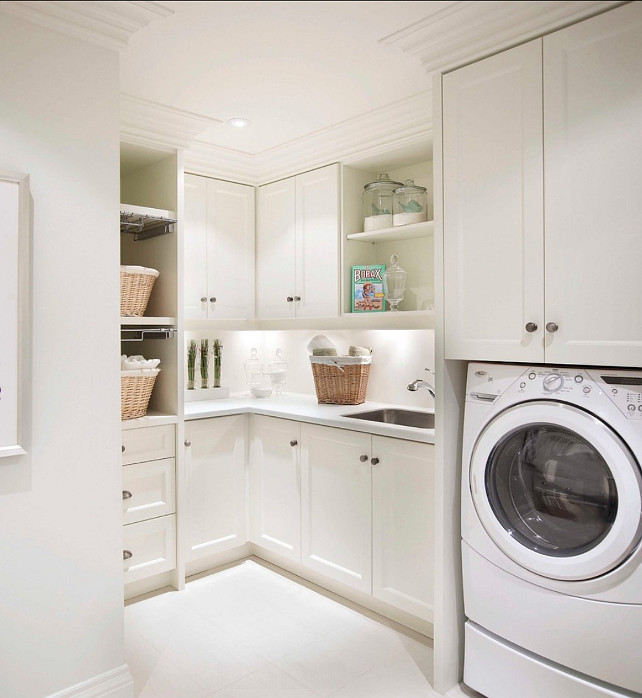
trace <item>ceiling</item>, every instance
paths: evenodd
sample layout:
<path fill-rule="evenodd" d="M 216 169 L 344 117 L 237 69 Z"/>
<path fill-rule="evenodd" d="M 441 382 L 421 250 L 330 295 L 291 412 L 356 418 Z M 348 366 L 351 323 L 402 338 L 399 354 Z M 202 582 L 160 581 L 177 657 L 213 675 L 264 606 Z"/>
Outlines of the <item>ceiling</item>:
<path fill-rule="evenodd" d="M 201 118 L 198 141 L 249 155 L 258 156 L 327 128 L 369 114 L 431 88 L 431 79 L 418 58 L 380 40 L 459 3 L 453 2 L 239 2 L 184 1 L 160 3 L 174 12 L 137 31 L 121 54 L 121 93 Z M 253 123 L 242 130 L 226 123 L 231 117 L 245 117 Z"/>

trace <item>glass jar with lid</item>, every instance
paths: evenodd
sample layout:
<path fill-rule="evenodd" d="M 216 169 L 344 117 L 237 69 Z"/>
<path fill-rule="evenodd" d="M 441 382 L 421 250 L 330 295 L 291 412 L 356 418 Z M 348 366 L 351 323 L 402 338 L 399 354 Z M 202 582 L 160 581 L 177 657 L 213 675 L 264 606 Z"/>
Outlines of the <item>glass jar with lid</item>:
<path fill-rule="evenodd" d="M 398 226 L 427 221 L 427 188 L 416 185 L 412 179 L 407 179 L 404 184 L 394 190 L 393 195 L 393 226 Z"/>
<path fill-rule="evenodd" d="M 365 185 L 363 198 L 364 204 L 364 231 L 367 232 L 392 227 L 393 223 L 393 193 L 396 188 L 404 186 L 402 183 L 391 180 L 387 174 L 383 173 L 378 175 L 377 180 Z"/>

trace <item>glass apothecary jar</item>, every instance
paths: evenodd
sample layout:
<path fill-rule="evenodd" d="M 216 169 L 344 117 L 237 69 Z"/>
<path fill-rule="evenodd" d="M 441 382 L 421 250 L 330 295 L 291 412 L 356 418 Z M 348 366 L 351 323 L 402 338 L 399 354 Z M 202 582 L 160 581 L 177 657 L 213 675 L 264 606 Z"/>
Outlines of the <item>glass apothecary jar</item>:
<path fill-rule="evenodd" d="M 403 185 L 395 189 L 393 193 L 393 226 L 398 226 L 427 221 L 427 188 L 415 185 L 414 180 L 408 178 Z"/>
<path fill-rule="evenodd" d="M 393 192 L 399 187 L 403 187 L 402 183 L 391 180 L 387 174 L 383 173 L 378 175 L 377 180 L 364 186 L 363 203 L 364 201 L 364 232 L 393 227 Z"/>

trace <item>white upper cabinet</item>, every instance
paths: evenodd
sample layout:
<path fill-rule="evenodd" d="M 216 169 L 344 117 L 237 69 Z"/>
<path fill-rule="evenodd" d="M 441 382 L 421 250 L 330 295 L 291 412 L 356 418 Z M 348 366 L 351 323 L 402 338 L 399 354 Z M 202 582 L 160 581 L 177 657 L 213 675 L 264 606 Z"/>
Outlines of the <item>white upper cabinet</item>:
<path fill-rule="evenodd" d="M 339 313 L 339 166 L 334 164 L 259 188 L 257 243 L 257 313 L 260 318 L 291 318 L 336 317 Z"/>
<path fill-rule="evenodd" d="M 221 319 L 234 318 L 241 319 L 254 317 L 255 197 L 255 191 L 253 187 L 193 175 L 185 175 L 184 273 L 184 297 L 185 317 L 189 319 Z"/>
<path fill-rule="evenodd" d="M 541 355 L 544 271 L 542 225 L 543 218 L 541 41 L 537 40 L 446 75 L 443 79 L 444 199 L 444 262 L 446 351 L 449 358 L 538 361 Z M 529 321 L 539 326 L 539 332 L 528 332 L 526 326 Z"/>
<path fill-rule="evenodd" d="M 545 141 L 546 321 L 556 323 L 560 329 L 546 337 L 546 360 L 563 363 L 633 366 L 642 365 L 642 197 L 642 4 L 635 2 L 563 30 L 544 38 L 544 125 Z"/>
<path fill-rule="evenodd" d="M 638 190 L 642 175 L 640 124 L 642 115 L 642 6 L 631 3 L 452 73 L 443 77 L 444 189 L 444 267 L 447 358 L 631 366 L 642 364 L 642 278 L 638 270 L 642 249 L 639 223 L 642 218 L 642 200 Z"/>

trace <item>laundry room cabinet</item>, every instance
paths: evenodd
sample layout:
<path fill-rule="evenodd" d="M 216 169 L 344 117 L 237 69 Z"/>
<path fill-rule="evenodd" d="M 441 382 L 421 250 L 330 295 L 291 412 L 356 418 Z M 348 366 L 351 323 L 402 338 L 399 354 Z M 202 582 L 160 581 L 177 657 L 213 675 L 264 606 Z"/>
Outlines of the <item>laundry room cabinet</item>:
<path fill-rule="evenodd" d="M 184 249 L 184 306 L 186 319 L 245 319 L 254 317 L 255 199 L 255 187 L 188 174 L 185 178 Z"/>
<path fill-rule="evenodd" d="M 207 419 L 188 421 L 185 425 L 185 507 L 183 516 L 187 564 L 214 554 L 244 545 L 247 539 L 246 531 L 245 460 L 245 415 L 232 415 Z"/>
<path fill-rule="evenodd" d="M 339 166 L 334 164 L 259 187 L 258 193 L 258 218 L 256 245 L 257 315 L 261 319 L 338 317 L 339 311 L 339 262 L 340 199 Z"/>
<path fill-rule="evenodd" d="M 642 167 L 640 128 L 642 116 L 642 6 L 631 3 L 442 76 L 443 86 L 444 288 L 446 358 L 629 366 L 642 365 L 642 277 L 638 268 L 642 253 L 642 199 L 639 195 Z"/>

